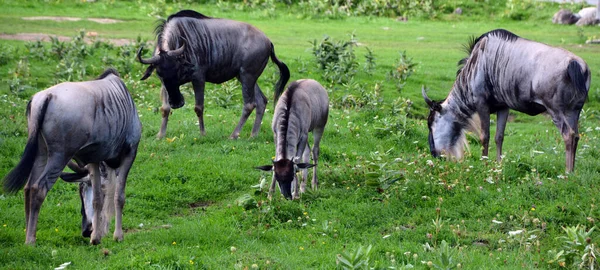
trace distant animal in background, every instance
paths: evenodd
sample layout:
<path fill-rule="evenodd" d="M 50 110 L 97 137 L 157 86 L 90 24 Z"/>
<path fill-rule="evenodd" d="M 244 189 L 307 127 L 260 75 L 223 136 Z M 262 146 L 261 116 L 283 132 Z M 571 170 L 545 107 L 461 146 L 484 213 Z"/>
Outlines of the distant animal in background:
<path fill-rule="evenodd" d="M 256 82 L 262 73 L 270 57 L 280 70 L 280 77 L 275 87 L 275 102 L 283 90 L 290 76 L 288 67 L 276 57 L 273 45 L 263 32 L 248 24 L 236 21 L 209 17 L 191 10 L 183 10 L 170 16 L 156 28 L 157 42 L 153 57 L 149 59 L 141 59 L 141 47 L 137 55 L 140 62 L 149 66 L 141 79 L 145 81 L 155 69 L 162 82 L 161 94 L 162 104 L 161 110 L 163 119 L 157 138 L 163 138 L 166 134 L 167 123 L 171 108 L 177 109 L 184 105 L 184 99 L 179 89 L 180 85 L 191 82 L 194 90 L 195 98 L 195 111 L 199 121 L 200 134 L 205 135 L 205 129 L 203 117 L 204 111 L 204 98 L 205 82 L 220 84 L 236 77 L 241 84 L 244 105 L 240 121 L 229 138 L 237 139 L 242 128 L 252 111 L 256 108 L 256 117 L 252 130 L 251 137 L 258 135 L 266 106 L 267 100 Z"/>
<path fill-rule="evenodd" d="M 561 9 L 556 13 L 555 13 L 553 17 L 552 22 L 556 24 L 566 24 L 571 25 L 569 24 L 574 24 L 581 18 L 579 14 L 573 12 L 567 9 Z"/>
<path fill-rule="evenodd" d="M 487 157 L 490 131 L 490 114 L 497 113 L 497 126 L 495 139 L 497 147 L 497 160 L 501 161 L 504 132 L 510 109 L 533 115 L 548 113 L 561 134 L 566 146 L 566 171 L 571 172 L 574 168 L 576 150 L 579 138 L 578 125 L 579 116 L 588 94 L 591 73 L 586 63 L 579 57 L 568 51 L 525 39 L 503 29 L 494 30 L 472 39 L 468 47 L 469 56 L 458 63 L 465 64 L 459 71 L 451 91 L 445 100 L 438 102 L 431 100 L 423 87 L 422 95 L 431 110 L 428 119 L 430 151 L 434 158 L 443 154 L 462 159 L 465 136 L 465 129 L 480 130 L 480 138 L 483 146 L 482 155 Z M 475 126 L 475 118 L 479 118 L 480 126 Z"/>
<path fill-rule="evenodd" d="M 578 13 L 574 13 L 567 9 L 562 9 L 555 13 L 553 17 L 552 22 L 556 24 L 575 24 L 578 26 L 594 25 L 600 23 L 600 16 L 599 12 L 598 7 L 589 7 L 581 9 Z"/>
<path fill-rule="evenodd" d="M 27 114 L 29 137 L 23 155 L 19 163 L 4 179 L 4 190 L 10 193 L 16 192 L 25 186 L 26 244 L 35 244 L 38 218 L 41 206 L 48 192 L 53 186 L 67 164 L 73 159 L 79 164 L 87 165 L 91 176 L 91 182 L 93 193 L 93 226 L 90 243 L 99 244 L 106 228 L 106 220 L 103 216 L 104 195 L 101 188 L 100 163 L 104 162 L 109 170 L 116 169 L 120 172 L 114 182 L 115 221 L 114 239 L 120 242 L 123 238 L 122 223 L 122 212 L 125 201 L 125 186 L 128 174 L 136 156 L 142 128 L 134 102 L 125 85 L 115 70 L 108 69 L 94 81 L 61 83 L 35 94 L 27 106 Z"/>
<path fill-rule="evenodd" d="M 294 199 L 299 198 L 299 192 L 303 193 L 306 189 L 307 169 L 313 167 L 312 182 L 312 188 L 316 190 L 318 185 L 317 168 L 321 138 L 328 119 L 329 101 L 327 92 L 316 80 L 304 79 L 292 82 L 276 104 L 272 125 L 276 150 L 276 154 L 272 164 L 258 167 L 256 168 L 265 171 L 273 171 L 273 177 L 269 192 L 270 200 L 275 190 L 275 182 L 279 184 L 280 192 L 288 199 Z M 309 164 L 310 154 L 310 146 L 308 142 L 309 131 L 313 133 L 312 157 L 314 164 Z M 302 182 L 299 187 L 296 174 L 299 170 L 303 170 Z M 294 188 L 292 195 L 292 184 Z"/>

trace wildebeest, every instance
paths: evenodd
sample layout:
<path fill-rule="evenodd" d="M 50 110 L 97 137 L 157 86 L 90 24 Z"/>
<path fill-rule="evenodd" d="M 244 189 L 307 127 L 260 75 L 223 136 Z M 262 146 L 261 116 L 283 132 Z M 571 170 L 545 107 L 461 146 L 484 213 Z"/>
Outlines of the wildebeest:
<path fill-rule="evenodd" d="M 272 127 L 276 149 L 276 155 L 272 165 L 259 166 L 257 169 L 274 172 L 269 191 L 269 199 L 275 190 L 275 183 L 278 182 L 281 193 L 288 199 L 293 198 L 299 198 L 299 190 L 303 193 L 306 188 L 307 171 L 303 170 L 302 182 L 299 188 L 296 174 L 299 169 L 307 169 L 313 166 L 312 188 L 317 189 L 318 182 L 317 177 L 317 169 L 320 141 L 328 119 L 329 103 L 327 91 L 316 81 L 309 79 L 303 79 L 291 83 L 287 90 L 283 93 L 276 106 L 272 123 Z M 312 155 L 314 164 L 309 164 L 310 150 L 308 143 L 308 135 L 312 130 L 313 136 L 313 141 Z M 295 189 L 292 197 L 291 187 L 295 180 Z M 297 162 L 302 156 L 302 164 Z"/>
<path fill-rule="evenodd" d="M 124 84 L 115 70 L 108 69 L 94 81 L 61 83 L 35 94 L 27 106 L 28 129 L 29 133 L 23 156 L 18 164 L 4 179 L 4 189 L 8 192 L 16 192 L 24 186 L 26 223 L 26 243 L 33 244 L 36 240 L 36 229 L 40 208 L 46 196 L 69 161 L 74 158 L 79 164 L 87 165 L 91 173 L 93 193 L 93 229 L 90 240 L 91 244 L 98 244 L 105 233 L 106 220 L 101 216 L 104 198 L 101 188 L 99 163 L 104 161 L 109 168 L 118 169 L 119 173 L 115 181 L 114 202 L 116 206 L 114 239 L 119 241 L 123 239 L 122 222 L 122 211 L 125 201 L 125 183 L 130 169 L 134 161 L 141 136 L 141 124 L 133 100 Z"/>
<path fill-rule="evenodd" d="M 82 228 L 82 237 L 90 237 L 93 230 L 93 224 L 92 220 L 94 211 L 93 204 L 93 199 L 94 197 L 92 183 L 93 173 L 88 166 L 82 167 L 74 162 L 70 162 L 66 165 L 75 172 L 73 173 L 61 173 L 60 178 L 67 182 L 75 183 L 79 183 L 79 194 L 81 202 Z M 114 196 L 115 186 L 115 177 L 116 175 L 115 170 L 107 166 L 105 162 L 99 162 L 99 168 L 102 193 L 104 197 L 104 204 L 102 208 L 102 219 L 105 219 L 103 230 L 108 232 L 108 227 L 115 212 Z"/>
<path fill-rule="evenodd" d="M 571 11 L 567 9 L 561 9 L 556 13 L 555 13 L 553 17 L 552 22 L 556 24 L 575 24 L 581 17 L 580 15 Z"/>
<path fill-rule="evenodd" d="M 262 73 L 270 57 L 280 70 L 280 77 L 275 87 L 275 101 L 282 92 L 290 76 L 288 67 L 276 57 L 273 45 L 263 32 L 253 26 L 246 23 L 224 19 L 212 18 L 191 10 L 183 10 L 170 16 L 164 21 L 158 25 L 155 31 L 157 39 L 154 55 L 151 59 L 141 59 L 142 47 L 138 52 L 138 59 L 141 63 L 150 65 L 141 80 L 148 78 L 155 69 L 162 82 L 161 94 L 162 104 L 161 110 L 163 119 L 157 138 L 165 137 L 168 119 L 171 108 L 177 109 L 184 105 L 184 99 L 179 89 L 180 85 L 191 82 L 194 90 L 195 98 L 195 111 L 197 115 L 201 134 L 205 134 L 203 115 L 204 111 L 204 96 L 205 82 L 220 83 L 236 78 L 241 82 L 244 105 L 239 123 L 231 135 L 232 139 L 238 138 L 241 129 L 251 113 L 256 107 L 256 117 L 251 134 L 252 138 L 258 134 L 266 106 L 267 100 L 256 82 Z"/>
<path fill-rule="evenodd" d="M 470 55 L 458 63 L 465 64 L 459 71 L 455 82 L 448 96 L 444 101 L 436 102 L 430 99 L 423 87 L 422 94 L 430 109 L 428 121 L 430 150 L 434 157 L 444 153 L 461 159 L 463 149 L 464 131 L 469 128 L 480 129 L 483 150 L 481 155 L 488 156 L 490 113 L 497 113 L 497 128 L 495 137 L 497 148 L 497 160 L 501 160 L 504 131 L 510 109 L 516 110 L 531 115 L 547 112 L 561 133 L 566 145 L 566 171 L 571 172 L 574 167 L 576 149 L 579 137 L 578 132 L 579 115 L 585 102 L 590 84 L 590 71 L 586 63 L 580 58 L 568 51 L 525 39 L 503 29 L 491 31 L 471 40 L 468 50 Z M 473 119 L 479 116 L 480 127 L 473 126 Z"/>

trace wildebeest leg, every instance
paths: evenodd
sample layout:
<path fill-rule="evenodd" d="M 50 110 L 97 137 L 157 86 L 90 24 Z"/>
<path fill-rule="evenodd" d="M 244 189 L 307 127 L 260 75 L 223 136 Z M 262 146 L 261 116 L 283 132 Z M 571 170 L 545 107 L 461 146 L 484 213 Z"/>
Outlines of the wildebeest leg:
<path fill-rule="evenodd" d="M 93 204 L 94 212 L 92 221 L 93 227 L 90 243 L 94 245 L 99 244 L 101 240 L 105 233 L 104 229 L 106 228 L 106 221 L 103 217 L 102 209 L 104 202 L 104 195 L 101 188 L 101 180 L 99 168 L 99 163 L 89 163 L 90 176 L 89 174 L 92 183 L 93 195 Z"/>
<path fill-rule="evenodd" d="M 105 222 L 104 232 L 108 233 L 110 228 L 111 221 L 115 214 L 116 180 L 117 182 L 116 175 L 116 171 L 102 163 L 101 162 L 100 166 L 104 166 L 106 170 L 106 181 L 102 181 L 102 191 L 105 197 L 103 207 L 103 218 Z"/>
<path fill-rule="evenodd" d="M 318 183 L 317 170 L 318 160 L 320 149 L 320 141 L 322 137 L 324 130 L 323 128 L 315 128 L 313 131 L 313 136 L 314 144 L 312 150 L 313 157 L 313 161 L 315 165 L 313 169 L 312 183 L 311 184 L 314 191 L 318 188 Z"/>
<path fill-rule="evenodd" d="M 169 103 L 168 102 L 168 94 L 165 87 L 163 85 L 161 88 L 161 99 L 162 105 L 160 109 L 162 117 L 162 120 L 160 129 L 158 135 L 157 133 L 157 138 L 160 139 L 164 138 L 166 134 L 167 125 L 169 116 L 170 115 L 171 107 Z"/>
<path fill-rule="evenodd" d="M 268 195 L 268 199 L 271 200 L 272 200 L 273 193 L 275 192 L 276 182 L 276 181 L 274 173 L 272 175 L 272 180 L 269 190 Z"/>
<path fill-rule="evenodd" d="M 478 111 L 481 123 L 481 132 L 480 139 L 482 143 L 482 156 L 488 156 L 489 145 L 490 129 L 490 114 L 488 110 L 480 110 L 482 111 Z"/>
<path fill-rule="evenodd" d="M 242 93 L 244 105 L 242 110 L 242 114 L 238 124 L 231 135 L 230 134 L 230 139 L 237 139 L 243 126 L 252 112 L 256 106 L 255 93 L 256 78 L 252 79 L 247 75 L 245 76 L 240 76 L 238 79 L 242 85 Z"/>
<path fill-rule="evenodd" d="M 252 129 L 251 136 L 251 137 L 255 137 L 258 136 L 260 129 L 265 110 L 266 109 L 267 99 L 265 95 L 263 93 L 258 85 L 259 84 L 255 84 L 255 89 L 256 111 L 256 116 L 254 124 Z"/>
<path fill-rule="evenodd" d="M 507 108 L 505 109 L 499 110 L 497 113 L 497 125 L 495 137 L 495 141 L 497 148 L 497 161 L 501 161 L 502 157 L 502 148 L 504 136 L 505 129 L 509 114 L 509 109 Z"/>
<path fill-rule="evenodd" d="M 308 176 L 308 169 L 302 169 L 302 180 L 300 184 L 300 193 L 304 193 L 306 190 L 306 184 Z M 302 162 L 305 163 L 309 163 L 310 161 L 310 146 L 308 142 L 307 143 L 307 147 L 306 145 L 305 150 L 302 156 Z"/>
<path fill-rule="evenodd" d="M 308 140 L 307 136 L 301 135 L 299 138 L 299 140 L 296 152 L 295 157 L 303 156 L 306 150 L 308 144 Z M 295 189 L 292 195 L 292 199 L 295 199 L 300 198 L 299 193 L 299 191 L 303 193 L 304 193 L 306 185 L 304 177 L 302 180 L 302 184 L 304 187 L 301 191 L 300 188 L 300 183 L 298 183 L 297 177 L 296 180 Z"/>
<path fill-rule="evenodd" d="M 123 241 L 122 218 L 123 209 L 125 202 L 125 190 L 127 177 L 133 163 L 135 159 L 137 152 L 137 148 L 131 151 L 128 156 L 124 157 L 119 168 L 119 173 L 116 178 L 115 189 L 115 196 L 114 200 L 115 210 L 115 230 L 113 236 L 114 240 L 119 241 Z"/>
<path fill-rule="evenodd" d="M 30 177 L 30 181 L 27 183 L 28 189 L 26 197 L 30 200 L 24 203 L 29 204 L 29 212 L 26 231 L 26 244 L 34 244 L 36 240 L 37 223 L 41 206 L 48 192 L 54 184 L 62 171 L 70 159 L 70 157 L 65 159 L 65 155 L 61 153 L 53 153 L 48 157 L 48 161 L 40 176 L 34 179 Z"/>
<path fill-rule="evenodd" d="M 30 186 L 38 180 L 43 172 L 47 162 L 47 150 L 45 142 L 41 136 L 38 139 L 38 152 L 34 162 L 28 181 L 24 187 L 25 207 L 25 216 L 26 228 L 29 221 L 30 215 L 30 205 L 31 197 Z"/>
<path fill-rule="evenodd" d="M 199 125 L 200 132 L 202 136 L 206 135 L 205 127 L 204 122 L 203 116 L 204 110 L 204 98 L 205 82 L 202 78 L 202 80 L 193 80 L 192 83 L 194 91 L 195 99 L 195 105 L 194 109 L 197 116 L 198 117 Z"/>

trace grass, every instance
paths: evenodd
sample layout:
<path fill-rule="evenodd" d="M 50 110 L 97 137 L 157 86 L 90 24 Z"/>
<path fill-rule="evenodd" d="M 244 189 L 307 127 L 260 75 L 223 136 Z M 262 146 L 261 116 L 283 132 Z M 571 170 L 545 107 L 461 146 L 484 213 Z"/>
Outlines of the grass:
<path fill-rule="evenodd" d="M 245 126 L 238 141 L 226 139 L 242 113 L 239 90 L 227 92 L 218 86 L 207 85 L 206 137 L 200 137 L 191 103 L 193 99 L 189 87 L 183 92 L 188 104 L 171 115 L 166 141 L 154 139 L 160 124 L 159 80 L 154 75 L 147 82 L 138 81 L 145 68 L 119 49 L 104 45 L 90 49 L 90 55 L 81 58 L 89 80 L 102 71 L 108 58 L 122 68 L 132 62 L 131 72 L 122 74 L 136 102 L 144 128 L 138 156 L 129 177 L 124 218 L 125 242 L 116 244 L 107 236 L 99 246 L 90 246 L 80 235 L 79 199 L 76 186 L 59 181 L 49 193 L 41 210 L 35 247 L 24 246 L 25 232 L 22 191 L 15 195 L 0 194 L 0 266 L 9 269 L 51 268 L 70 261 L 68 268 L 153 268 L 160 269 L 205 268 L 315 269 L 335 269 L 337 254 L 349 254 L 370 244 L 369 263 L 378 267 L 412 265 L 425 268 L 430 260 L 432 266 L 445 257 L 467 269 L 559 268 L 558 262 L 551 262 L 549 252 L 564 249 L 559 236 L 565 236 L 562 227 L 581 225 L 591 228 L 600 217 L 597 205 L 600 148 L 598 122 L 600 87 L 597 81 L 600 48 L 583 42 L 600 33 L 597 28 L 551 25 L 549 17 L 558 6 L 544 4 L 530 20 L 516 21 L 480 15 L 462 18 L 441 14 L 435 20 L 413 19 L 403 23 L 390 18 L 356 17 L 341 19 L 310 19 L 281 7 L 273 18 L 259 11 L 240 11 L 215 5 L 191 5 L 181 3 L 165 5 L 165 9 L 191 8 L 216 17 L 224 17 L 249 22 L 265 32 L 273 40 L 278 57 L 291 67 L 292 79 L 314 78 L 326 85 L 335 104 L 348 91 L 344 85 L 325 83 L 311 53 L 311 42 L 327 35 L 336 40 L 346 40 L 354 32 L 360 44 L 355 52 L 361 65 L 367 47 L 373 51 L 377 67 L 371 76 L 359 70 L 355 79 L 368 92 L 380 83 L 383 105 L 361 108 L 333 106 L 322 144 L 319 168 L 320 189 L 306 193 L 299 201 L 286 201 L 279 197 L 269 203 L 264 192 L 251 187 L 270 176 L 252 168 L 269 163 L 274 153 L 270 124 L 272 107 L 270 103 L 258 138 L 249 139 L 250 123 Z M 504 150 L 507 159 L 501 164 L 480 157 L 480 143 L 470 137 L 471 151 L 460 163 L 431 159 L 426 141 L 427 129 L 423 118 L 427 112 L 421 97 L 421 85 L 428 85 L 432 97 L 442 99 L 453 84 L 457 61 L 465 56 L 461 49 L 467 38 L 497 28 L 506 28 L 524 37 L 568 49 L 586 60 L 592 71 L 592 88 L 580 122 L 581 138 L 575 174 L 564 175 L 564 145 L 557 130 L 546 116 L 531 117 L 516 113 L 507 127 Z M 134 2 L 78 2 L 33 4 L 6 0 L 0 15 L 2 33 L 36 32 L 75 36 L 82 29 L 98 32 L 101 37 L 151 40 L 155 18 L 147 16 L 153 6 Z M 18 162 L 26 141 L 25 105 L 32 94 L 57 83 L 60 60 L 54 57 L 35 58 L 20 41 L 1 41 L 0 48 L 9 53 L 1 66 L 0 103 L 0 175 L 6 175 Z M 381 134 L 382 118 L 399 119 L 391 113 L 390 105 L 399 95 L 414 102 L 404 129 Z M 419 64 L 400 94 L 385 74 L 394 68 L 401 50 Z M 126 20 L 121 24 L 107 25 L 84 22 L 23 21 L 20 16 L 43 16 L 104 17 Z M 270 65 L 258 82 L 267 96 L 272 96 L 272 86 L 277 78 L 277 69 Z M 372 174 L 382 181 L 389 181 L 379 167 L 402 176 L 385 190 L 375 188 L 380 184 L 369 180 Z M 235 200 L 247 194 L 258 203 L 251 210 L 238 206 Z M 12 93 L 9 88 L 16 71 L 26 88 Z M 594 231 L 589 242 L 598 244 L 600 238 Z M 530 234 L 508 235 L 522 229 Z"/>

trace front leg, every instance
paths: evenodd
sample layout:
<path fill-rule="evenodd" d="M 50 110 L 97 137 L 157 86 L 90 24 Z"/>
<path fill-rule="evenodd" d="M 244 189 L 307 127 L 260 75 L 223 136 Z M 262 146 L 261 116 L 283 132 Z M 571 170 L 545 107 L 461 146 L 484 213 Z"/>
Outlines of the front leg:
<path fill-rule="evenodd" d="M 497 126 L 496 130 L 495 139 L 497 150 L 497 161 L 500 162 L 502 158 L 502 148 L 504 136 L 505 129 L 507 121 L 509 114 L 509 109 L 507 108 L 505 109 L 499 110 L 497 113 Z"/>
<path fill-rule="evenodd" d="M 202 136 L 206 135 L 205 127 L 203 118 L 204 108 L 204 100 L 205 80 L 203 79 L 197 79 L 192 81 L 195 97 L 195 107 L 194 109 L 196 114 L 198 118 L 200 132 Z"/>
<path fill-rule="evenodd" d="M 479 117 L 480 117 L 481 131 L 480 138 L 482 145 L 482 158 L 483 156 L 487 157 L 488 155 L 489 144 L 490 122 L 490 114 L 488 110 L 483 109 L 483 110 L 478 111 Z"/>
<path fill-rule="evenodd" d="M 273 174 L 272 180 L 269 190 L 268 195 L 268 199 L 271 200 L 272 200 L 273 194 L 275 191 L 276 181 L 274 173 Z"/>
<path fill-rule="evenodd" d="M 171 108 L 170 104 L 168 102 L 168 94 L 165 87 L 163 85 L 161 88 L 161 100 L 162 104 L 160 109 L 162 117 L 162 120 L 160 129 L 157 135 L 157 139 L 162 139 L 166 136 L 166 132 L 168 120 L 170 114 Z"/>

